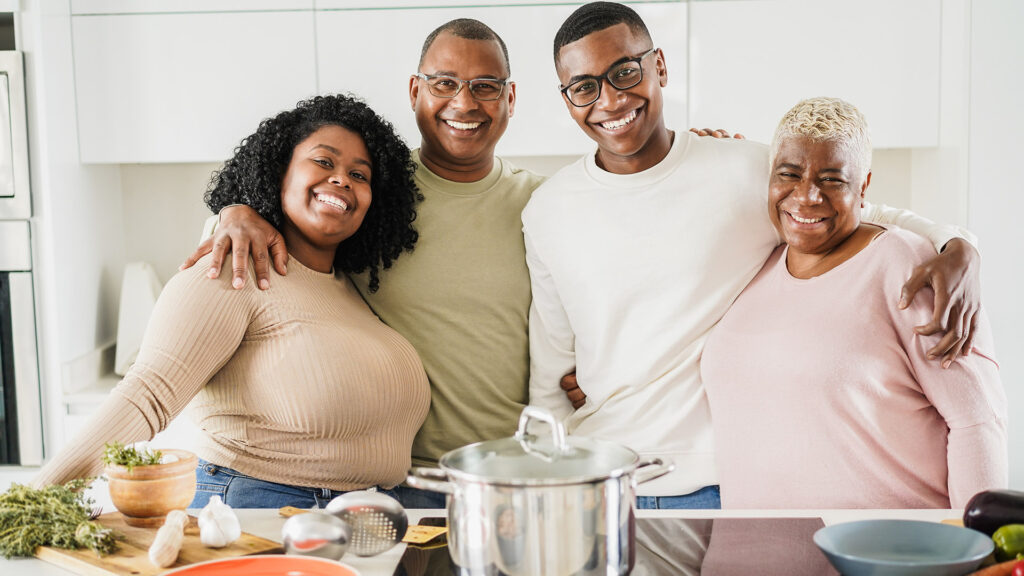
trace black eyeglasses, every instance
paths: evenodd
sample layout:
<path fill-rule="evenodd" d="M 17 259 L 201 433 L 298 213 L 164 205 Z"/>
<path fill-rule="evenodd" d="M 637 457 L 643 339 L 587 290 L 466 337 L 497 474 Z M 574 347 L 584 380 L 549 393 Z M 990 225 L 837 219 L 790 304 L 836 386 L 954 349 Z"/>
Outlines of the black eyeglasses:
<path fill-rule="evenodd" d="M 610 67 L 607 72 L 600 76 L 585 76 L 573 82 L 567 86 L 559 86 L 560 90 L 574 106 L 581 107 L 587 106 L 598 100 L 601 94 L 602 80 L 606 80 L 610 85 L 619 90 L 629 89 L 639 84 L 643 79 L 642 60 L 649 55 L 656 52 L 658 48 L 652 48 L 642 55 L 619 62 Z"/>
<path fill-rule="evenodd" d="M 415 76 L 425 81 L 429 91 L 434 96 L 444 98 L 453 98 L 457 96 L 464 85 L 468 85 L 470 93 L 475 100 L 482 101 L 493 101 L 499 98 L 505 86 L 511 82 L 509 79 L 500 79 L 480 78 L 469 80 L 464 80 L 448 75 L 428 75 L 418 72 Z"/>

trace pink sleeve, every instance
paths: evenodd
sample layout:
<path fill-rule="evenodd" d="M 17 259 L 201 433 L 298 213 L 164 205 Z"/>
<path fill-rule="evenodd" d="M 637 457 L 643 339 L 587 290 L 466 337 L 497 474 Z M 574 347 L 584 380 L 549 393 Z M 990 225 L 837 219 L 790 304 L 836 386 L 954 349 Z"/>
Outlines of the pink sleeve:
<path fill-rule="evenodd" d="M 991 328 L 984 310 L 979 315 L 976 335 L 978 346 L 969 356 L 959 358 L 947 369 L 942 369 L 939 359 L 929 359 L 925 352 L 936 344 L 940 336 L 920 336 L 913 332 L 913 326 L 926 323 L 931 316 L 932 292 L 918 296 L 909 309 L 892 311 L 898 333 L 921 391 L 944 419 L 949 429 L 947 444 L 948 489 L 952 508 L 962 508 L 973 495 L 982 490 L 1007 487 L 1008 481 L 1008 464 L 1006 418 L 1006 398 L 996 362 L 991 357 Z M 906 264 L 907 271 L 913 266 L 909 257 Z"/>

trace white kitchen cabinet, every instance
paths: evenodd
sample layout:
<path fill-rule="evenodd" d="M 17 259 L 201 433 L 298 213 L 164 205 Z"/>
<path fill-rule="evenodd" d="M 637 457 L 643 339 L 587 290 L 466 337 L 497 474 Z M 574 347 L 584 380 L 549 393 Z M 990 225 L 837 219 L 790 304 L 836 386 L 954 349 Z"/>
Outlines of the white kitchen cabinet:
<path fill-rule="evenodd" d="M 418 146 L 420 139 L 408 97 L 409 77 L 416 72 L 423 41 L 432 30 L 450 20 L 463 17 L 478 19 L 494 29 L 506 42 L 509 52 L 512 78 L 516 84 L 517 103 L 514 116 L 496 152 L 505 156 L 528 156 L 582 154 L 595 147 L 568 114 L 557 88 L 559 83 L 554 68 L 552 48 L 555 33 L 563 21 L 578 6 L 570 5 L 522 6 L 388 10 L 341 10 L 316 12 L 320 86 L 321 92 L 354 92 L 365 98 L 369 104 L 393 122 L 411 146 Z M 632 5 L 649 25 L 655 44 L 664 50 L 669 68 L 670 83 L 664 94 L 666 116 L 669 127 L 684 127 L 686 117 L 686 3 L 662 3 Z"/>
<path fill-rule="evenodd" d="M 690 2 L 690 120 L 697 126 L 737 130 L 756 140 L 769 142 L 778 119 L 800 99 L 817 96 L 836 96 L 851 102 L 865 114 L 871 126 L 875 147 L 927 147 L 939 145 L 939 123 L 941 3 L 933 0 L 867 0 L 853 2 L 794 0 Z"/>
<path fill-rule="evenodd" d="M 255 130 L 259 121 L 317 92 L 313 11 L 257 12 L 73 16 L 72 27 L 80 161 L 86 163 L 218 162 L 226 159 L 242 138 Z"/>
<path fill-rule="evenodd" d="M 313 9 L 314 0 L 71 0 L 71 11 L 72 15 L 87 14 L 115 14 L 205 12 Z"/>

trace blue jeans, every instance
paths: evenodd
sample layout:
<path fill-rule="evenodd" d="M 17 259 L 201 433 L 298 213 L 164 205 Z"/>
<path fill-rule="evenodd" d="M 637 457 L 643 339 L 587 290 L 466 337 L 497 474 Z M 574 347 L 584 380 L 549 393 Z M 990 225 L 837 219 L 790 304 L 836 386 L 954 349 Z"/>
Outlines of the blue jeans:
<path fill-rule="evenodd" d="M 288 506 L 306 509 L 315 508 L 323 508 L 329 501 L 346 492 L 323 488 L 301 487 L 260 480 L 226 467 L 219 466 L 200 459 L 196 469 L 196 494 L 189 508 L 201 508 L 206 506 L 211 496 L 218 495 L 227 504 L 233 508 L 277 508 Z M 379 492 L 394 497 L 394 491 L 377 488 Z"/>
<path fill-rule="evenodd" d="M 687 495 L 677 496 L 637 496 L 636 501 L 636 509 L 721 509 L 721 502 L 719 485 L 707 486 Z"/>
<path fill-rule="evenodd" d="M 427 490 L 423 490 L 404 485 L 399 485 L 394 488 L 395 496 L 405 509 L 446 509 L 446 494 Z"/>

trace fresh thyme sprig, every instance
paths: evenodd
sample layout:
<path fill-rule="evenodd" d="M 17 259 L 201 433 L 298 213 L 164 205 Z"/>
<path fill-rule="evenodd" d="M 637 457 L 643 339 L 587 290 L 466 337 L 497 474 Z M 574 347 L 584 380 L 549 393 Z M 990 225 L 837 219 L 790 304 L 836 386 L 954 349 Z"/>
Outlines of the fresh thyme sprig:
<path fill-rule="evenodd" d="M 147 449 L 139 450 L 132 446 L 125 446 L 115 441 L 105 444 L 102 458 L 102 462 L 107 465 L 112 464 L 126 466 L 129 472 L 136 466 L 154 465 L 159 464 L 163 454 L 160 451 Z"/>
<path fill-rule="evenodd" d="M 56 485 L 38 489 L 16 483 L 0 496 L 0 554 L 6 558 L 14 556 L 32 556 L 38 546 L 51 546 L 68 549 L 89 548 L 101 555 L 113 552 L 117 547 L 116 541 L 117 537 L 113 531 L 89 520 L 92 501 L 85 498 L 84 489 L 90 484 L 91 479 L 72 480 L 63 486 Z"/>

